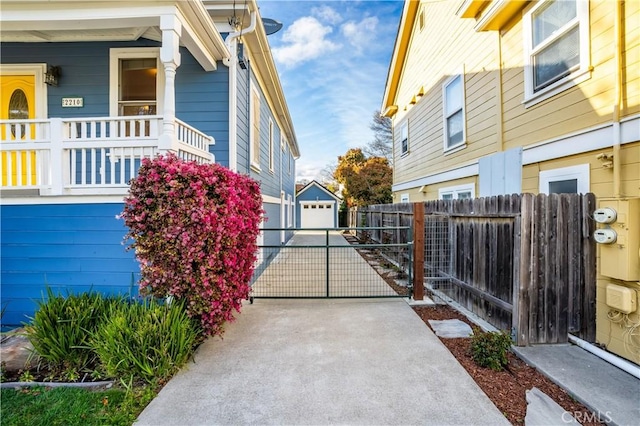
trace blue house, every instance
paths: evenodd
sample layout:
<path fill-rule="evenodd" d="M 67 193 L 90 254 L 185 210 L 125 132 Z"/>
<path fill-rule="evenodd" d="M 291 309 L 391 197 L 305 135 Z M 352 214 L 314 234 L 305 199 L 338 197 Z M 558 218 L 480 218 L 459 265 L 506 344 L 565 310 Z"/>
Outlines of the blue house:
<path fill-rule="evenodd" d="M 122 210 L 129 180 L 135 176 L 142 158 L 172 152 L 184 159 L 203 163 L 216 162 L 260 181 L 267 228 L 294 227 L 295 161 L 300 155 L 292 122 L 256 1 L 210 0 L 150 0 L 143 2 L 84 2 L 3 0 L 0 27 L 2 62 L 0 66 L 1 282 L 2 326 L 18 325 L 32 314 L 46 284 L 62 292 L 94 290 L 110 293 L 134 293 L 140 267 L 121 241 L 127 229 L 116 217 Z M 288 233 L 265 233 L 263 244 L 280 244 Z"/>
<path fill-rule="evenodd" d="M 299 223 L 301 228 L 338 228 L 338 212 L 340 205 L 341 199 L 327 188 L 316 181 L 313 180 L 299 190 L 296 197 L 297 209 L 296 208 L 297 223 Z"/>

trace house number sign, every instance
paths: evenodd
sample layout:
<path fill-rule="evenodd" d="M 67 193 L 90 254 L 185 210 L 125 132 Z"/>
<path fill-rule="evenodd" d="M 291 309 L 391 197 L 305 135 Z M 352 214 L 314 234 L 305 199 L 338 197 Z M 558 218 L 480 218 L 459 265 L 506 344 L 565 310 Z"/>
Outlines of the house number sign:
<path fill-rule="evenodd" d="M 83 107 L 83 98 L 81 97 L 70 97 L 66 98 L 62 98 L 62 107 Z"/>

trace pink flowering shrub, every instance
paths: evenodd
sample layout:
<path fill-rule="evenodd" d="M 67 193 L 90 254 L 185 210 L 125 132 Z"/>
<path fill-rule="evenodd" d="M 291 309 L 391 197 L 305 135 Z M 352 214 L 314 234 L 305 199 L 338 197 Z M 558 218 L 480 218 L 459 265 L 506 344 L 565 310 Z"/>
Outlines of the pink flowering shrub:
<path fill-rule="evenodd" d="M 194 162 L 184 162 L 172 154 L 143 160 L 138 177 L 132 180 L 122 216 L 129 230 L 124 239 L 134 239 L 130 247 L 134 248 L 141 267 L 140 293 L 160 297 L 172 296 L 177 299 L 186 299 L 188 315 L 199 320 L 205 335 L 221 334 L 223 322 L 233 320 L 233 310 L 240 311 L 241 300 L 248 298 L 257 249 L 256 241 L 263 212 L 259 184 L 250 178 L 236 173 L 217 164 L 200 165 Z"/>

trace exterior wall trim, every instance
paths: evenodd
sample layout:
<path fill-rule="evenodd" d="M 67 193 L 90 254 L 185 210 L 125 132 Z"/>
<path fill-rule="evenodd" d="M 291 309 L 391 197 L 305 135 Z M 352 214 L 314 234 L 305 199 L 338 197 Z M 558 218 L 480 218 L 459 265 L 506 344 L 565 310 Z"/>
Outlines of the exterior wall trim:
<path fill-rule="evenodd" d="M 614 126 L 612 122 L 538 143 L 534 145 L 523 147 L 523 155 L 522 162 L 523 166 L 539 162 L 547 161 L 596 150 L 609 148 L 613 147 L 613 136 Z M 472 163 L 462 167 L 430 175 L 417 179 L 393 185 L 391 191 L 396 192 L 426 185 L 435 184 L 478 175 L 479 171 L 478 159 Z M 633 143 L 640 140 L 640 114 L 622 119 L 620 123 L 621 144 Z"/>
<path fill-rule="evenodd" d="M 281 201 L 282 200 L 278 197 L 275 197 L 263 194 L 262 197 L 263 204 L 264 203 L 275 204 L 280 205 Z"/>
<path fill-rule="evenodd" d="M 38 196 L 28 197 L 2 197 L 2 205 L 27 205 L 70 204 L 99 204 L 124 203 L 124 195 L 110 196 L 88 196 L 65 196 L 43 197 Z"/>

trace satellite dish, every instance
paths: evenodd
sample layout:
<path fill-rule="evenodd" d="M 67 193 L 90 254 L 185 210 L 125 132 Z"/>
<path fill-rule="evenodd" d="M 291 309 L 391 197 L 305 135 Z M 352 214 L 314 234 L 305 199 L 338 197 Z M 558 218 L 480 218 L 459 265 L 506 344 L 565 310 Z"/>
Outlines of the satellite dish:
<path fill-rule="evenodd" d="M 262 18 L 262 21 L 265 29 L 266 35 L 270 35 L 275 33 L 279 31 L 283 26 L 283 24 L 273 19 L 267 18 Z"/>

